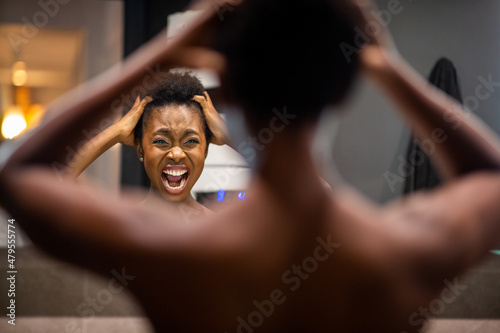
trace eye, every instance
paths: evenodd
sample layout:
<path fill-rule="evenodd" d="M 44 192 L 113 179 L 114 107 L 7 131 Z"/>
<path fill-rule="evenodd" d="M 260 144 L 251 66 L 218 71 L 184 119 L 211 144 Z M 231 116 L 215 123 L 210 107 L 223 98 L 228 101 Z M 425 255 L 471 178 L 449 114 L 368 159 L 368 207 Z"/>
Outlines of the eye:
<path fill-rule="evenodd" d="M 168 142 L 162 139 L 157 139 L 153 141 L 153 144 L 158 144 L 162 145 L 164 144 L 168 144 Z"/>
<path fill-rule="evenodd" d="M 190 139 L 186 141 L 186 144 L 197 144 L 200 142 L 196 139 Z"/>

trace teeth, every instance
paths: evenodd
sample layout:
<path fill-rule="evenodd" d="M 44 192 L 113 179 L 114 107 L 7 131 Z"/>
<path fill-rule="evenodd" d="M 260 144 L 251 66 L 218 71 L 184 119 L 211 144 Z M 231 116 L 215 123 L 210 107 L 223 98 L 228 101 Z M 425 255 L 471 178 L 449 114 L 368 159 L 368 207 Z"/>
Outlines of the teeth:
<path fill-rule="evenodd" d="M 185 181 L 184 177 L 181 181 L 179 186 L 178 187 L 174 187 L 170 186 L 168 181 L 165 181 L 165 185 L 166 185 L 168 189 L 172 190 L 176 190 L 180 189 L 184 186 L 185 182 Z"/>
<path fill-rule="evenodd" d="M 188 170 L 164 170 L 163 173 L 174 176 L 180 176 L 188 172 L 186 171 Z"/>

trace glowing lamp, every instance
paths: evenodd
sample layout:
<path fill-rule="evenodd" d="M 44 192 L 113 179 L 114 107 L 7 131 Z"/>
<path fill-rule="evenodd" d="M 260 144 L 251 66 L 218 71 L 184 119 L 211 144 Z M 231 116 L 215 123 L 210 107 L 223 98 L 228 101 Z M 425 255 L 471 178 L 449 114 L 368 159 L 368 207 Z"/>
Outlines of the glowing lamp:
<path fill-rule="evenodd" d="M 22 86 L 26 84 L 28 76 L 27 73 L 26 69 L 26 65 L 23 61 L 18 61 L 13 64 L 12 69 L 12 82 L 14 86 Z"/>
<path fill-rule="evenodd" d="M 27 125 L 26 121 L 22 112 L 19 108 L 14 107 L 9 109 L 5 110 L 4 118 L 2 124 L 1 131 L 4 138 L 11 139 L 18 135 L 25 129 Z"/>

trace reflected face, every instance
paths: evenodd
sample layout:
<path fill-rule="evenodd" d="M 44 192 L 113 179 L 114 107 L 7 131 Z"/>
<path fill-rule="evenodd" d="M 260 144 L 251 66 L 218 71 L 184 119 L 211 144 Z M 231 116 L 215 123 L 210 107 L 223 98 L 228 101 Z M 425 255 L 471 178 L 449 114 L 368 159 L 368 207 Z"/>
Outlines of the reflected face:
<path fill-rule="evenodd" d="M 191 197 L 189 193 L 203 171 L 207 144 L 204 134 L 204 127 L 198 109 L 184 105 L 170 105 L 155 108 L 147 121 L 143 130 L 142 148 L 145 169 L 153 187 L 168 201 L 179 202 Z"/>

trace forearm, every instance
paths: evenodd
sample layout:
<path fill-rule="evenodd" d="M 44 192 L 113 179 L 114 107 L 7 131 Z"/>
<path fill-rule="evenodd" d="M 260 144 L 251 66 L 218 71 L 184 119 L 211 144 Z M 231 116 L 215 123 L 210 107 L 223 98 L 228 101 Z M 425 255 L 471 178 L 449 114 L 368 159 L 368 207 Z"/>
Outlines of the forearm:
<path fill-rule="evenodd" d="M 30 164 L 57 164 L 68 165 L 72 158 L 74 152 L 88 140 L 89 133 L 100 130 L 101 124 L 113 122 L 117 115 L 122 111 L 121 104 L 135 99 L 131 95 L 143 90 L 146 78 L 148 84 L 154 84 L 154 78 L 152 73 L 160 77 L 168 68 L 161 59 L 163 38 L 158 38 L 137 54 L 120 65 L 86 84 L 81 88 L 68 93 L 65 98 L 48 107 L 56 116 L 36 130 L 30 137 L 26 138 L 7 163 L 11 165 Z"/>
<path fill-rule="evenodd" d="M 81 149 L 77 151 L 75 155 L 69 164 L 67 169 L 69 174 L 74 177 L 78 177 L 89 165 L 105 152 L 116 144 L 120 142 L 118 129 L 113 125 L 112 125 L 92 139 L 87 142 Z"/>
<path fill-rule="evenodd" d="M 11 216 L 15 218 L 16 222 L 37 246 L 55 256 L 100 272 L 110 272 L 106 265 L 104 271 L 100 265 L 108 263 L 119 265 L 117 253 L 123 254 L 128 248 L 134 254 L 145 248 L 145 243 L 136 246 L 141 232 L 141 215 L 135 214 L 140 210 L 134 203 L 123 196 L 117 197 L 101 191 L 66 180 L 60 181 L 48 167 L 27 167 L 10 172 L 12 177 L 1 179 L 2 191 L 0 191 L 0 198 L 8 209 Z M 100 259 L 95 260 L 96 256 Z"/>
<path fill-rule="evenodd" d="M 402 59 L 395 56 L 385 59 L 369 70 L 370 74 L 399 108 L 406 119 L 411 126 L 422 147 L 435 163 L 442 176 L 446 179 L 452 178 L 462 174 L 480 170 L 500 170 L 500 144 L 495 134 L 474 115 L 466 112 L 460 105 L 440 91 L 433 87 L 427 82 Z"/>
<path fill-rule="evenodd" d="M 173 67 L 206 67 L 219 70 L 224 66 L 223 58 L 212 50 L 203 48 L 212 24 L 219 24 L 213 11 L 206 11 L 191 27 L 175 40 L 167 43 L 165 31 L 160 32 L 154 39 L 147 43 L 125 61 L 76 90 L 69 93 L 49 108 L 56 116 L 40 128 L 22 143 L 10 157 L 6 165 L 37 164 L 49 164 L 58 163 L 67 165 L 71 159 L 67 150 L 76 151 L 79 144 L 86 141 L 87 137 L 85 133 L 98 130 L 103 121 L 111 122 L 117 113 L 122 111 L 120 103 L 130 101 L 130 106 L 137 95 L 150 89 L 160 82 L 168 70 Z M 5 165 L 0 165 L 0 172 L 4 169 Z"/>

